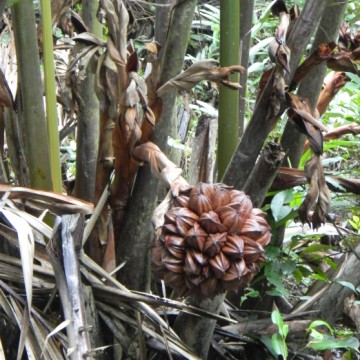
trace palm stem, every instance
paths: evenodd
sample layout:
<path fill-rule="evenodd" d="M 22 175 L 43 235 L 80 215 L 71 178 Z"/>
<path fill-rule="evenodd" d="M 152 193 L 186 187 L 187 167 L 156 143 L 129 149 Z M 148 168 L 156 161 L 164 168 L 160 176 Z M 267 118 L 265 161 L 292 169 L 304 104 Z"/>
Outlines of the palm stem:
<path fill-rule="evenodd" d="M 46 115 L 47 121 L 50 156 L 51 173 L 53 181 L 53 190 L 57 192 L 62 192 L 61 172 L 59 142 L 56 95 L 55 84 L 55 76 L 53 50 L 52 24 L 51 19 L 51 3 L 47 0 L 41 0 L 42 25 L 43 45 L 44 76 L 45 80 Z"/>
<path fill-rule="evenodd" d="M 221 179 L 237 145 L 238 139 L 239 100 L 239 96 L 237 92 L 225 87 L 220 87 L 219 108 L 218 148 L 218 179 Z M 232 65 L 239 64 L 239 24 L 240 0 L 227 0 L 220 2 L 220 63 L 221 67 Z M 239 81 L 239 75 L 232 75 L 231 81 Z"/>

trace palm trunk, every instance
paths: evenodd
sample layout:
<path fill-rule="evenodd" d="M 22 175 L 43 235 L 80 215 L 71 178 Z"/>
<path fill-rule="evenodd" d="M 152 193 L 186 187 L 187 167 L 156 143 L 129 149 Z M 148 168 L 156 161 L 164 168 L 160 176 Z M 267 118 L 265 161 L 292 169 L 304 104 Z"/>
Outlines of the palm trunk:
<path fill-rule="evenodd" d="M 221 179 L 224 173 L 238 142 L 239 96 L 237 92 L 223 86 L 220 87 L 219 104 L 218 148 L 217 156 L 218 166 L 218 179 Z M 239 26 L 240 0 L 228 0 L 220 2 L 220 64 L 222 68 L 230 65 L 239 64 Z M 239 81 L 239 75 L 232 75 L 232 81 Z"/>
<path fill-rule="evenodd" d="M 159 184 L 158 180 L 153 177 L 148 166 L 139 169 L 132 195 L 125 214 L 124 225 L 116 235 L 118 245 L 116 251 L 118 265 L 126 260 L 126 264 L 119 272 L 119 278 L 128 288 L 143 291 L 149 290 L 150 268 L 149 247 L 153 232 L 151 226 L 152 213 L 157 203 Z M 159 85 L 164 83 L 181 72 L 186 51 L 194 12 L 197 0 L 179 1 L 171 11 L 170 24 L 165 45 L 163 49 L 159 79 Z M 163 96 L 163 107 L 161 116 L 156 126 L 156 130 L 152 140 L 169 155 L 169 148 L 167 144 L 168 136 L 175 137 L 176 125 L 175 108 L 176 90 L 173 90 Z M 163 23 L 157 25 L 163 28 Z"/>
<path fill-rule="evenodd" d="M 43 54 L 45 87 L 46 107 L 46 114 L 48 130 L 50 157 L 51 176 L 52 176 L 54 192 L 62 193 L 62 183 L 60 157 L 60 151 L 58 126 L 56 93 L 55 82 L 54 57 L 53 54 L 53 41 L 51 15 L 51 4 L 46 0 L 41 0 L 42 26 Z"/>
<path fill-rule="evenodd" d="M 338 0 L 327 5 L 318 28 L 312 48 L 314 52 L 320 44 L 335 41 L 338 35 L 339 30 L 348 1 Z M 297 167 L 303 152 L 306 136 L 298 131 L 296 127 L 292 122 L 287 122 L 281 141 L 282 146 L 288 153 L 288 157 L 292 167 Z M 301 81 L 298 92 L 299 94 L 308 98 L 313 109 L 316 107 L 317 100 L 320 93 L 323 82 L 327 69 L 326 62 L 320 64 L 310 71 L 305 78 Z"/>
<path fill-rule="evenodd" d="M 258 102 L 251 119 L 228 167 L 223 177 L 222 181 L 227 184 L 235 186 L 238 189 L 242 189 L 248 178 L 253 168 L 262 147 L 267 137 L 276 124 L 278 119 L 285 110 L 283 105 L 278 112 L 272 112 L 273 76 L 271 76 Z M 287 43 L 291 50 L 290 73 L 286 79 L 286 83 L 290 83 L 300 60 L 312 35 L 325 8 L 327 0 L 309 0 L 306 4 L 301 14 L 292 30 Z"/>
<path fill-rule="evenodd" d="M 251 32 L 253 15 L 254 7 L 255 0 L 250 0 L 242 2 L 240 9 L 240 36 L 241 56 L 240 63 L 246 70 L 248 67 L 250 46 L 251 40 Z M 245 118 L 247 102 L 246 100 L 247 84 L 248 77 L 247 73 L 242 74 L 240 78 L 240 83 L 241 87 L 239 91 L 239 131 L 238 135 L 240 140 L 243 134 L 245 125 Z"/>
<path fill-rule="evenodd" d="M 76 170 L 76 177 L 75 192 L 76 196 L 87 201 L 94 202 L 95 192 L 95 180 L 98 151 L 99 137 L 99 119 L 100 115 L 99 102 L 95 90 L 96 76 L 94 67 L 95 63 L 91 62 L 86 69 L 86 76 L 80 87 L 80 95 L 83 101 L 81 108 L 78 114 L 78 128 Z M 84 21 L 94 35 L 101 37 L 102 33 L 102 27 L 96 18 L 96 14 L 98 9 L 99 3 L 95 0 L 88 0 L 83 4 L 82 11 L 82 16 Z"/>
<path fill-rule="evenodd" d="M 46 190 L 53 190 L 53 182 L 51 176 L 48 136 L 47 127 L 43 103 L 43 90 L 40 71 L 39 51 L 37 42 L 34 11 L 32 0 L 22 0 L 14 4 L 12 9 L 16 48 L 20 84 L 21 98 L 21 113 L 25 126 L 25 155 L 29 170 L 30 184 L 34 188 Z"/>

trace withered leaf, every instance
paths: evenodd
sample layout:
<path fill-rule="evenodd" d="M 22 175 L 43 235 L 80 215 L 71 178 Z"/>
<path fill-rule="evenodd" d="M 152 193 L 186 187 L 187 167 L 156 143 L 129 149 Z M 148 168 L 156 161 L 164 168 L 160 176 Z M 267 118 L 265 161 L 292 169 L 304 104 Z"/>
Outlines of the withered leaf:
<path fill-rule="evenodd" d="M 88 32 L 84 32 L 72 37 L 72 40 L 82 42 L 89 44 L 98 45 L 96 46 L 104 47 L 106 46 L 106 42 L 96 36 L 92 33 Z"/>
<path fill-rule="evenodd" d="M 160 97 L 168 91 L 173 88 L 180 90 L 189 90 L 201 81 L 205 80 L 220 83 L 231 88 L 236 89 L 240 88 L 240 84 L 229 82 L 229 76 L 234 73 L 244 73 L 245 69 L 239 65 L 235 65 L 227 67 L 218 68 L 216 60 L 203 60 L 195 63 L 182 73 L 167 82 L 157 90 L 157 96 Z"/>
<path fill-rule="evenodd" d="M 316 50 L 309 55 L 297 69 L 294 76 L 291 84 L 290 89 L 295 89 L 297 85 L 309 72 L 314 67 L 322 62 L 330 59 L 336 46 L 335 42 L 331 42 L 327 44 L 320 44 Z"/>
<path fill-rule="evenodd" d="M 324 114 L 329 104 L 340 89 L 345 86 L 345 84 L 351 79 L 343 72 L 330 72 L 324 80 L 324 85 L 322 90 L 319 96 L 317 104 L 317 109 L 320 115 Z"/>

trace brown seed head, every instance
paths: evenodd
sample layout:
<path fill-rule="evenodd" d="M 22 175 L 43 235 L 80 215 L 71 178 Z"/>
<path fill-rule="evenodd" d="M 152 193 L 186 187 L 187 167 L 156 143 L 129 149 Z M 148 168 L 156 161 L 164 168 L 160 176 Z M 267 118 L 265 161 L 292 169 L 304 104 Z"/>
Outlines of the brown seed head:
<path fill-rule="evenodd" d="M 165 216 L 165 223 L 152 249 L 152 264 L 154 273 L 164 280 L 166 284 L 177 290 L 181 296 L 197 293 L 210 297 L 227 290 L 236 290 L 245 285 L 249 284 L 258 270 L 258 263 L 264 260 L 264 247 L 269 243 L 271 235 L 269 226 L 262 211 L 252 207 L 251 201 L 247 195 L 222 184 L 207 184 L 201 183 L 192 188 L 187 194 L 182 194 L 174 199 L 174 207 L 170 208 Z"/>

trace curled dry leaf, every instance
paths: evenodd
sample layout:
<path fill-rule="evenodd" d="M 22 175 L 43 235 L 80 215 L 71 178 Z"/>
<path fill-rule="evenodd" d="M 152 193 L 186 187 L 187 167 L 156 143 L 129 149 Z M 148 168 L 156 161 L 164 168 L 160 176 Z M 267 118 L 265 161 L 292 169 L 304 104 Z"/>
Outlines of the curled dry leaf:
<path fill-rule="evenodd" d="M 147 53 L 146 58 L 146 62 L 153 63 L 157 60 L 159 51 L 160 51 L 161 47 L 161 46 L 158 42 L 154 41 L 156 42 L 147 43 L 145 47 L 146 47 Z"/>
<path fill-rule="evenodd" d="M 14 107 L 14 103 L 12 94 L 4 75 L 4 74 L 1 69 L 0 72 L 0 105 L 5 107 L 12 108 Z"/>
<path fill-rule="evenodd" d="M 76 198 L 46 191 L 38 190 L 22 187 L 15 187 L 8 185 L 0 184 L 0 195 L 9 192 L 9 199 L 15 200 L 19 199 L 23 202 L 29 202 L 30 207 L 35 205 L 37 207 L 43 209 L 43 208 L 48 209 L 56 214 L 66 214 L 77 213 L 90 214 L 93 212 L 94 208 L 93 204 Z"/>
<path fill-rule="evenodd" d="M 317 154 L 322 154 L 323 148 L 323 136 L 321 131 L 326 131 L 327 133 L 327 128 L 320 123 L 315 117 L 312 111 L 309 103 L 307 98 L 304 98 L 298 95 L 292 94 L 287 93 L 287 98 L 290 108 L 287 112 L 288 117 L 296 124 L 300 131 L 306 135 L 310 141 L 310 145 L 313 151 Z"/>
<path fill-rule="evenodd" d="M 317 109 L 320 115 L 324 114 L 329 104 L 341 88 L 345 86 L 345 84 L 351 79 L 343 72 L 330 72 L 325 78 L 323 88 L 319 96 L 317 104 Z"/>
<path fill-rule="evenodd" d="M 275 2 L 271 8 L 272 13 L 277 16 L 279 17 L 279 24 L 276 29 L 275 32 L 275 38 L 278 44 L 285 44 L 286 42 L 287 33 L 290 22 L 290 16 L 285 3 L 283 0 L 279 0 Z"/>
<path fill-rule="evenodd" d="M 328 61 L 328 67 L 335 71 L 344 72 L 351 72 L 355 74 L 359 75 L 360 73 L 356 64 L 360 59 L 360 32 L 358 32 L 353 35 L 350 32 L 348 28 L 342 25 L 339 32 L 338 48 L 339 52 L 334 54 Z"/>
<path fill-rule="evenodd" d="M 173 88 L 180 90 L 190 90 L 201 81 L 205 80 L 222 84 L 231 88 L 236 89 L 240 89 L 240 84 L 236 83 L 230 82 L 229 77 L 231 74 L 238 73 L 244 73 L 245 69 L 239 65 L 235 65 L 227 67 L 218 67 L 216 60 L 203 60 L 195 63 L 186 70 L 172 79 L 171 79 L 163 85 L 157 90 L 157 96 L 160 97 Z"/>
<path fill-rule="evenodd" d="M 313 155 L 311 159 L 305 164 L 305 176 L 309 184 L 309 187 L 305 198 L 298 210 L 299 216 L 302 222 L 311 223 L 314 228 L 318 228 L 321 224 L 325 222 L 325 214 L 329 211 L 331 199 L 330 193 L 326 183 L 321 161 L 321 155 L 323 152 L 323 136 L 322 131 L 328 131 L 320 122 L 316 120 L 311 110 L 308 100 L 293 94 L 288 94 L 288 101 L 291 107 L 287 112 L 288 116 L 308 138 Z M 313 208 L 315 204 L 315 210 L 310 218 L 310 212 Z"/>
<path fill-rule="evenodd" d="M 315 154 L 305 165 L 305 176 L 309 184 L 309 188 L 305 198 L 298 210 L 300 220 L 304 223 L 306 222 L 314 228 L 316 229 L 321 226 L 322 223 L 325 223 L 325 215 L 329 212 L 331 199 L 330 193 L 326 183 L 319 156 Z M 310 213 L 314 206 L 315 203 L 315 209 L 312 215 L 310 217 Z"/>
<path fill-rule="evenodd" d="M 152 172 L 165 182 L 171 189 L 174 196 L 178 196 L 179 192 L 184 192 L 188 191 L 191 187 L 185 180 L 181 175 L 182 174 L 182 170 L 169 160 L 164 153 L 162 153 L 158 146 L 150 142 L 148 142 L 135 147 L 132 153 L 133 157 L 138 161 L 143 162 L 149 162 L 151 167 Z"/>
<path fill-rule="evenodd" d="M 316 50 L 307 57 L 304 61 L 297 69 L 294 76 L 291 84 L 290 89 L 295 89 L 297 85 L 309 72 L 313 68 L 317 65 L 324 61 L 328 60 L 332 57 L 336 44 L 333 42 L 326 44 L 320 44 Z"/>

